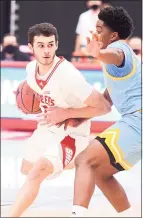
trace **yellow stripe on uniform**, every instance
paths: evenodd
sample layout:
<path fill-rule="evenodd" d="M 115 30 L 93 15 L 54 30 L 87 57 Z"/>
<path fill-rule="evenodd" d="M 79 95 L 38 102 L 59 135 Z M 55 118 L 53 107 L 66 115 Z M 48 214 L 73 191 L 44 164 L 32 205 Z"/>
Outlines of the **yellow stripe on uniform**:
<path fill-rule="evenodd" d="M 142 114 L 143 110 L 143 109 L 141 109 L 134 112 L 141 112 Z"/>
<path fill-rule="evenodd" d="M 108 73 L 107 70 L 103 64 L 103 70 L 105 74 L 109 77 L 114 80 L 122 80 L 130 78 L 135 72 L 136 70 L 136 65 L 134 57 L 132 60 L 133 64 L 133 66 L 132 70 L 128 75 L 121 77 L 115 77 Z"/>
<path fill-rule="evenodd" d="M 127 170 L 131 168 L 132 166 L 128 163 L 127 162 L 124 158 L 123 152 L 121 150 L 117 143 L 119 137 L 119 133 L 120 133 L 119 129 L 111 129 L 113 130 L 108 130 L 103 132 L 103 133 L 100 134 L 100 137 L 105 138 L 105 141 L 110 150 L 114 156 L 115 159 L 117 163 L 121 163 L 120 164 L 123 168 Z"/>

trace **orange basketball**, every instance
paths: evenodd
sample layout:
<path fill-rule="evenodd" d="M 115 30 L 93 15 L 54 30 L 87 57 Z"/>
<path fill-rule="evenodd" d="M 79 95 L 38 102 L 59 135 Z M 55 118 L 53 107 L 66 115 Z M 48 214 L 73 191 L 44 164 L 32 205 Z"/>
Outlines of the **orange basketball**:
<path fill-rule="evenodd" d="M 30 87 L 27 83 L 28 82 L 24 81 L 18 86 L 18 88 L 16 92 L 16 101 L 17 107 L 21 109 L 22 111 L 23 112 L 27 114 L 36 114 L 41 113 L 40 104 L 40 102 L 37 96 L 36 95 L 36 94 Z"/>

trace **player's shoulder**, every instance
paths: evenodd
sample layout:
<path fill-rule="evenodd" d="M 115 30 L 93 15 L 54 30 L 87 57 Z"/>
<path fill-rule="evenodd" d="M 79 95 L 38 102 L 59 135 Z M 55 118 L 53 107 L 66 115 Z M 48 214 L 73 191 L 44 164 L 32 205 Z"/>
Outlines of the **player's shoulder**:
<path fill-rule="evenodd" d="M 69 61 L 68 61 L 65 57 L 63 62 L 66 67 L 74 67 L 74 65 Z"/>
<path fill-rule="evenodd" d="M 36 64 L 36 60 L 32 60 L 34 61 L 29 62 L 26 67 L 26 70 L 27 72 L 35 70 L 33 71 L 35 71 Z"/>
<path fill-rule="evenodd" d="M 110 44 L 109 44 L 107 48 L 119 48 L 130 49 L 129 45 L 123 40 L 119 40 L 114 42 Z"/>
<path fill-rule="evenodd" d="M 59 81 L 63 80 L 70 81 L 72 79 L 81 79 L 82 75 L 80 71 L 69 61 L 65 59 L 64 60 L 60 65 L 59 68 L 59 73 L 56 75 L 59 77 Z"/>
<path fill-rule="evenodd" d="M 74 71 L 78 71 L 77 70 L 73 64 L 71 62 L 64 58 L 64 60 L 61 65 L 61 67 L 64 73 L 66 70 L 67 73 L 72 71 L 76 72 Z"/>

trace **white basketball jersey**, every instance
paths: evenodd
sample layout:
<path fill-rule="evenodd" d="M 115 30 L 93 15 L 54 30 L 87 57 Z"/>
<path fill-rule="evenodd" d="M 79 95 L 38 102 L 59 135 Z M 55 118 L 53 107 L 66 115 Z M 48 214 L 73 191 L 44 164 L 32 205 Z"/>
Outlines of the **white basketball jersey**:
<path fill-rule="evenodd" d="M 55 57 L 54 63 L 52 67 L 49 72 L 48 72 L 43 76 L 38 75 L 38 70 L 36 60 L 32 61 L 28 64 L 26 68 L 27 74 L 27 82 L 30 87 L 39 95 L 40 101 L 40 106 L 42 111 L 45 112 L 47 107 L 55 107 L 55 106 L 63 108 L 78 108 L 85 107 L 84 101 L 88 98 L 92 91 L 92 86 L 89 84 L 87 82 L 81 73 L 68 61 L 62 57 Z M 90 121 L 82 123 L 79 127 L 73 128 L 69 127 L 67 130 L 67 134 L 72 133 L 78 135 L 88 135 L 90 132 Z M 63 131 L 63 127 L 58 128 L 56 126 L 52 127 L 46 127 L 56 133 L 60 131 Z"/>

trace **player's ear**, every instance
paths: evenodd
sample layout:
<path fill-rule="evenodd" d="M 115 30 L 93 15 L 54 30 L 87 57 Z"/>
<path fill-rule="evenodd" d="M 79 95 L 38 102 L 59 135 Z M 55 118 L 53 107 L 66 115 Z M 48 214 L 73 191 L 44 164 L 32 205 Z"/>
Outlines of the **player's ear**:
<path fill-rule="evenodd" d="M 118 36 L 118 33 L 117 32 L 113 32 L 111 36 L 111 40 L 113 41 L 117 40 Z"/>
<path fill-rule="evenodd" d="M 29 43 L 28 42 L 28 46 L 31 52 L 33 53 L 33 46 Z"/>
<path fill-rule="evenodd" d="M 57 41 L 56 44 L 56 51 L 58 49 L 59 41 Z"/>

